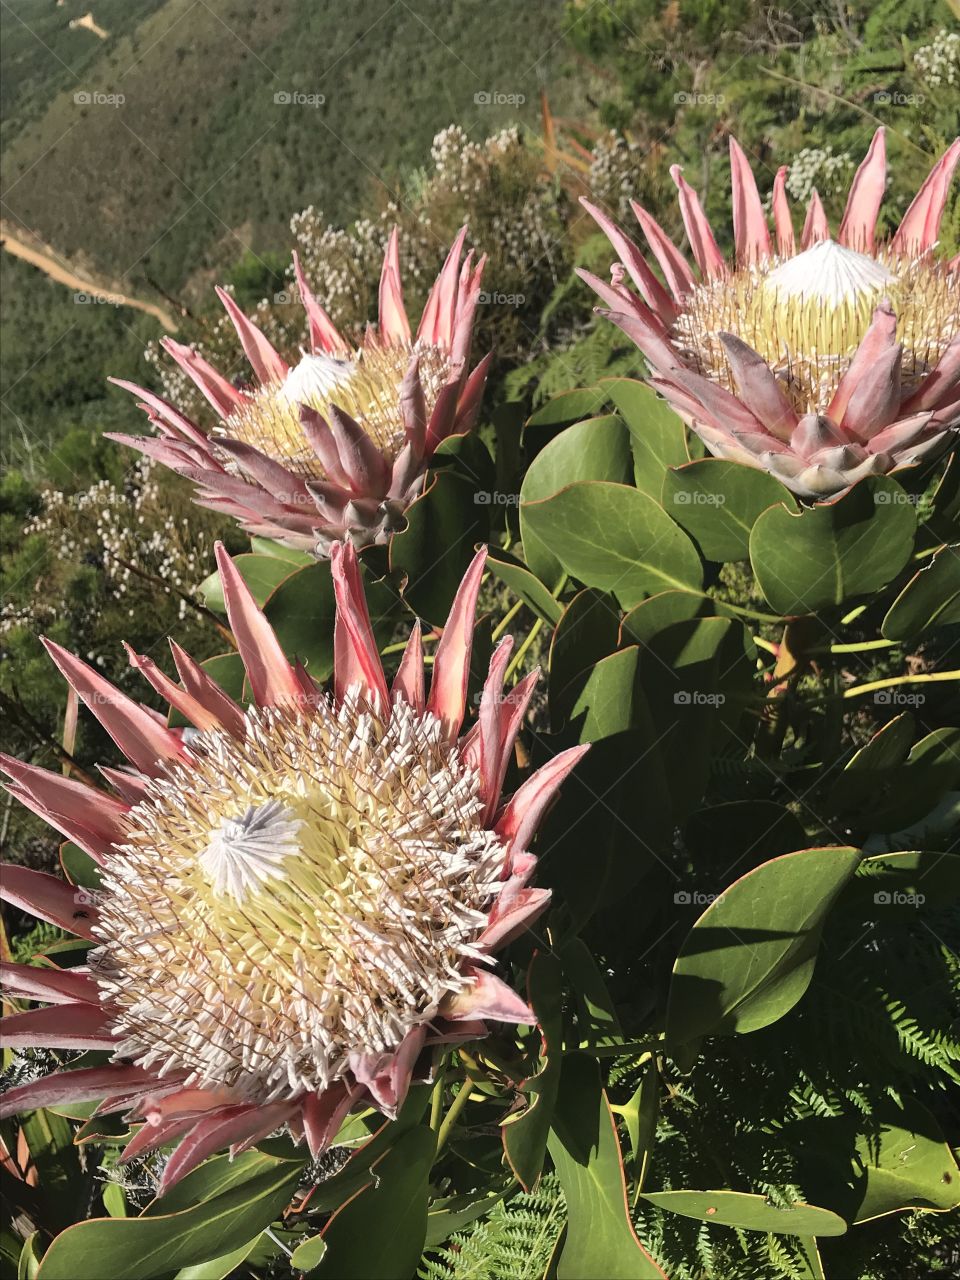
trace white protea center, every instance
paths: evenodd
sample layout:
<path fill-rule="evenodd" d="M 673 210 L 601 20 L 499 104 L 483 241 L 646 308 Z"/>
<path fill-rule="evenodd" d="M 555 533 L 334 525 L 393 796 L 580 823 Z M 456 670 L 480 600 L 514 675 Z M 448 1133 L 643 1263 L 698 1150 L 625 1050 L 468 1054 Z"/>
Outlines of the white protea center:
<path fill-rule="evenodd" d="M 464 988 L 463 965 L 482 958 L 476 944 L 501 883 L 504 850 L 495 835 L 483 827 L 478 777 L 442 739 L 440 721 L 399 702 L 386 723 L 352 692 L 338 708 L 324 697 L 308 710 L 250 710 L 243 742 L 217 730 L 192 737 L 189 763 L 169 767 L 128 815 L 128 835 L 104 868 L 93 970 L 117 1017 L 118 1055 L 163 1073 L 186 1070 L 198 1085 L 227 1087 L 254 1101 L 277 1100 L 324 1088 L 346 1072 L 351 1054 L 390 1054 L 410 1030 L 433 1019 L 444 996 Z"/>
<path fill-rule="evenodd" d="M 760 355 L 777 376 L 799 414 L 825 411 L 868 328 L 876 305 L 887 298 L 897 315 L 897 339 L 903 344 L 902 379 L 905 394 L 933 369 L 960 326 L 960 292 L 944 265 L 927 254 L 918 259 L 899 257 L 884 249 L 872 256 L 826 239 L 793 256 L 766 260 L 697 286 L 687 299 L 675 327 L 676 344 L 698 372 L 714 379 L 736 395 L 737 387 L 720 335 L 727 332 L 741 338 Z"/>
<path fill-rule="evenodd" d="M 828 239 L 786 260 L 767 274 L 763 282 L 764 289 L 783 300 L 814 297 L 832 308 L 853 302 L 870 293 L 877 295 L 896 279 L 895 274 L 874 258 Z"/>
<path fill-rule="evenodd" d="M 328 419 L 332 404 L 353 417 L 363 428 L 388 460 L 393 462 L 406 441 L 400 401 L 400 388 L 414 355 L 419 356 L 419 371 L 428 418 L 451 371 L 449 352 L 444 347 L 428 342 L 382 344 L 372 339 L 343 359 L 320 354 L 303 354 L 282 381 L 267 385 L 252 393 L 245 407 L 226 420 L 227 433 L 310 479 L 323 480 L 324 472 L 304 433 L 298 407 L 304 403 Z"/>

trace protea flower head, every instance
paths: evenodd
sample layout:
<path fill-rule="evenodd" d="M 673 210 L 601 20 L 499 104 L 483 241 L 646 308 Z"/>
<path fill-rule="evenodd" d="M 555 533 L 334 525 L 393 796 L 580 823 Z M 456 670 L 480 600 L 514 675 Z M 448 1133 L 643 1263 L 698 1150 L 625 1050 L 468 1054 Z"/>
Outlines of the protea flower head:
<path fill-rule="evenodd" d="M 585 748 L 560 753 L 504 800 L 501 794 L 509 757 L 537 677 L 533 672 L 505 697 L 501 692 L 512 641 L 505 639 L 493 653 L 476 723 L 462 735 L 474 615 L 485 555 L 479 552 L 463 581 L 436 651 L 430 688 L 426 692 L 419 626 L 415 626 L 390 688 L 375 646 L 354 548 L 347 542 L 331 549 L 337 605 L 333 689 L 323 692 L 300 664 L 291 665 L 222 546 L 217 554 L 228 610 L 255 704 L 245 711 L 177 646 L 172 646 L 180 684 L 131 649 L 131 664 L 195 727 L 178 731 L 59 646 L 45 642 L 54 662 L 130 761 L 125 769 L 103 769 L 111 793 L 4 756 L 11 792 L 89 854 L 100 867 L 101 888 L 83 892 L 57 876 L 7 864 L 0 882 L 4 899 L 93 943 L 81 968 L 3 964 L 6 991 L 46 1005 L 3 1020 L 5 1045 L 109 1051 L 109 1064 L 64 1069 L 10 1089 L 0 1100 L 0 1115 L 72 1100 L 102 1100 L 99 1109 L 143 1122 L 125 1150 L 125 1158 L 179 1141 L 164 1173 L 164 1190 L 214 1150 L 241 1149 L 284 1125 L 316 1155 L 331 1141 L 348 1111 L 360 1103 L 394 1116 L 415 1074 L 425 1075 L 424 1046 L 480 1038 L 489 1020 L 532 1024 L 535 1014 L 493 970 L 493 954 L 546 909 L 550 890 L 528 886 L 537 860 L 527 849 L 544 809 Z"/>
<path fill-rule="evenodd" d="M 584 271 L 579 272 L 610 308 L 602 311 L 639 346 L 651 369 L 650 382 L 715 455 L 770 471 L 798 495 L 814 499 L 835 494 L 862 478 L 912 464 L 943 443 L 960 421 L 960 290 L 957 259 L 944 263 L 936 254 L 939 227 L 960 148 L 958 139 L 935 165 L 891 239 L 877 241 L 876 224 L 886 180 L 884 130 L 879 129 L 854 179 L 840 226 L 833 238 L 818 193 L 812 195 L 798 244 L 786 195 L 786 167 L 778 169 L 772 192 L 773 240 L 751 169 L 739 144 L 730 138 L 735 260 L 725 261 L 696 194 L 675 165 L 671 170 L 696 271 L 649 213 L 634 202 L 632 206 L 667 285 L 663 286 L 637 245 L 598 209 L 584 202 L 611 241 L 620 259 L 609 284 Z M 641 296 L 625 287 L 624 269 Z"/>
<path fill-rule="evenodd" d="M 201 391 L 220 421 L 209 433 L 164 399 L 132 383 L 114 380 L 137 396 L 158 435 L 142 437 L 110 434 L 109 438 L 128 444 L 194 481 L 200 504 L 230 514 L 248 531 L 327 558 L 332 542 L 346 537 L 359 546 L 383 541 L 402 524 L 402 513 L 421 489 L 427 463 L 442 439 L 469 431 L 477 414 L 491 357 L 485 357 L 469 372 L 471 337 L 485 258 L 474 265 L 472 249 L 461 262 L 467 227 L 460 230 L 431 291 L 414 337 L 403 302 L 397 230 L 389 237 L 379 288 L 379 324 L 368 328 L 356 347 L 340 334 L 310 290 L 295 254 L 295 276 L 309 325 L 309 350 L 291 367 L 225 290 L 217 289 L 258 383 L 240 390 L 190 347 L 165 338 L 162 345 Z"/>

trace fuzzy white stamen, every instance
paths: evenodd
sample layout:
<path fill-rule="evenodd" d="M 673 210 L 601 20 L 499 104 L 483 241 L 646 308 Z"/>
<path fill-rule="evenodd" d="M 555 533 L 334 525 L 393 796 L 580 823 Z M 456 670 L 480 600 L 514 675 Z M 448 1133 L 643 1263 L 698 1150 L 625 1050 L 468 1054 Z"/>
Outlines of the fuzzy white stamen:
<path fill-rule="evenodd" d="M 406 427 L 399 391 L 415 355 L 427 411 L 430 415 L 451 372 L 450 355 L 446 348 L 426 342 L 387 344 L 366 342 L 345 359 L 320 355 L 304 355 L 281 383 L 269 383 L 247 397 L 242 407 L 226 421 L 229 435 L 257 449 L 309 479 L 323 479 L 323 468 L 305 436 L 300 417 L 300 404 L 308 405 L 327 420 L 334 405 L 357 421 L 388 460 L 394 461 L 406 442 Z"/>
<path fill-rule="evenodd" d="M 198 1085 L 230 1087 L 243 1097 L 265 1102 L 324 1088 L 348 1071 L 351 1055 L 391 1055 L 411 1030 L 433 1019 L 444 996 L 465 988 L 464 965 L 485 958 L 477 943 L 502 884 L 504 848 L 483 823 L 478 776 L 445 741 L 438 720 L 399 701 L 385 721 L 354 689 L 339 706 L 324 697 L 303 712 L 274 708 L 248 711 L 245 739 L 210 730 L 193 738 L 186 763 L 167 766 L 128 816 L 127 842 L 106 859 L 92 969 L 117 1015 L 118 1053 L 152 1069 L 186 1070 Z"/>
<path fill-rule="evenodd" d="M 773 372 L 798 413 L 825 413 L 873 318 L 875 310 L 886 298 L 897 316 L 897 339 L 903 350 L 900 375 L 904 398 L 934 369 L 960 326 L 960 293 L 945 265 L 928 258 L 908 259 L 880 249 L 874 258 L 826 240 L 795 256 L 750 265 L 698 285 L 688 296 L 671 335 L 689 365 L 736 395 L 740 392 L 721 335 L 733 333 L 757 352 Z"/>

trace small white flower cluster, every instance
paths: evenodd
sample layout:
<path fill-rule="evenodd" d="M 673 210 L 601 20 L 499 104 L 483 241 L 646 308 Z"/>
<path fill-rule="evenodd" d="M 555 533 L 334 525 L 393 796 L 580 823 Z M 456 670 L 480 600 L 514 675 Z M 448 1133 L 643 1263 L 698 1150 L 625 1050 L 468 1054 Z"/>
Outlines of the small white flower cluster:
<path fill-rule="evenodd" d="M 401 225 L 400 247 L 401 269 L 409 312 L 414 315 L 437 271 L 440 242 L 445 244 L 460 221 L 469 224 L 472 242 L 495 259 L 490 268 L 506 294 L 533 268 L 554 283 L 560 274 L 556 259 L 556 193 L 542 175 L 540 160 L 527 148 L 518 128 L 507 128 L 475 143 L 459 125 L 451 125 L 435 135 L 431 149 L 432 169 L 418 171 L 409 182 L 406 200 L 389 202 L 374 220 L 362 218 L 345 230 L 326 222 L 321 211 L 312 206 L 294 217 L 290 223 L 310 285 L 336 324 L 347 332 L 355 332 L 375 313 L 376 289 L 385 245 L 393 224 Z"/>
<path fill-rule="evenodd" d="M 845 153 L 835 153 L 830 145 L 822 148 L 804 148 L 798 152 L 789 166 L 786 178 L 786 189 L 790 196 L 801 204 L 805 204 L 810 198 L 815 187 L 822 198 L 834 195 L 846 187 L 853 164 L 851 157 Z"/>
<path fill-rule="evenodd" d="M 593 147 L 589 179 L 590 187 L 593 197 L 617 212 L 617 216 L 622 219 L 630 217 L 630 199 L 639 199 L 645 180 L 644 163 L 644 150 L 639 143 L 629 141 L 615 130 L 611 130 L 598 139 Z"/>
<path fill-rule="evenodd" d="M 193 382 L 155 340 L 145 347 L 144 359 L 153 369 L 160 384 L 160 394 L 193 420 L 209 426 L 209 405 Z M 191 343 L 193 349 L 238 386 L 254 380 L 231 320 L 221 308 L 210 317 L 205 340 Z M 251 317 L 278 350 L 294 352 L 306 342 L 306 319 L 301 307 L 278 308 L 268 299 L 264 299 L 251 311 Z"/>
<path fill-rule="evenodd" d="M 375 315 L 378 280 L 391 227 L 401 218 L 399 206 L 391 201 L 376 219 L 360 218 L 347 229 L 326 222 L 322 211 L 311 206 L 291 218 L 291 229 L 296 240 L 302 265 L 311 289 L 337 326 L 357 336 L 365 323 Z M 430 254 L 436 256 L 435 240 L 425 225 L 420 236 L 405 227 L 399 243 L 401 274 L 405 284 L 421 277 Z M 290 297 L 299 302 L 292 290 Z"/>
<path fill-rule="evenodd" d="M 49 488 L 41 492 L 41 510 L 25 524 L 21 538 L 45 534 L 53 553 L 64 563 L 94 565 L 102 569 L 109 596 L 116 601 L 130 600 L 132 590 L 141 580 L 130 564 L 165 583 L 168 594 L 175 588 L 190 593 L 206 575 L 213 546 L 200 521 L 170 515 L 168 500 L 153 477 L 153 464 L 143 457 L 134 464 L 122 488 L 105 479 L 80 492 L 69 494 Z M 26 609 L 9 601 L 0 612 L 0 635 L 27 625 L 39 631 L 62 614 L 63 602 L 53 593 L 41 591 Z M 187 602 L 179 599 L 179 619 L 186 617 Z"/>
<path fill-rule="evenodd" d="M 937 34 L 931 44 L 920 47 L 914 53 L 914 63 L 925 85 L 931 88 L 960 85 L 960 33 L 941 29 Z"/>

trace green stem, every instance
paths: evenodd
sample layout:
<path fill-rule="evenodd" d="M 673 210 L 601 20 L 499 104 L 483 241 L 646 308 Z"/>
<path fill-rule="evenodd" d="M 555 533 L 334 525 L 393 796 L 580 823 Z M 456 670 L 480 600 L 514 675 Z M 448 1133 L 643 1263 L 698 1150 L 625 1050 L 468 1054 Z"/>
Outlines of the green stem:
<path fill-rule="evenodd" d="M 960 681 L 960 670 L 944 672 L 939 672 L 922 675 L 897 677 L 879 680 L 844 690 L 842 697 L 848 699 L 881 689 L 907 684 L 916 684 L 940 682 Z"/>
<path fill-rule="evenodd" d="M 510 663 L 504 677 L 504 682 L 508 682 L 519 668 L 526 653 L 543 625 L 543 619 L 538 617 L 526 638 Z"/>
<path fill-rule="evenodd" d="M 407 644 L 407 640 L 390 645 L 379 652 L 384 656 L 404 651 Z M 432 643 L 436 641 L 438 637 L 431 632 L 422 636 L 422 643 Z"/>
<path fill-rule="evenodd" d="M 456 1096 L 441 1124 L 438 1132 L 436 1149 L 438 1155 L 445 1145 L 469 1099 L 474 1083 L 471 1077 L 467 1075 L 460 1090 Z"/>
<path fill-rule="evenodd" d="M 810 651 L 815 654 L 828 653 L 840 654 L 845 653 L 855 653 L 865 651 L 886 649 L 900 645 L 903 642 L 883 639 L 864 642 L 834 644 L 824 649 L 815 649 Z"/>
<path fill-rule="evenodd" d="M 716 599 L 715 603 L 719 606 L 742 616 L 763 622 L 773 623 L 782 625 L 785 620 L 783 616 L 766 613 L 746 608 L 725 600 Z"/>
<path fill-rule="evenodd" d="M 523 606 L 523 600 L 518 600 L 508 611 L 500 622 L 492 632 L 491 639 L 496 641 Z"/>
<path fill-rule="evenodd" d="M 447 1066 L 447 1058 L 442 1049 L 439 1045 L 435 1052 L 434 1067 L 436 1077 L 431 1099 L 431 1110 L 430 1127 L 435 1133 L 439 1130 L 441 1118 Z"/>
<path fill-rule="evenodd" d="M 863 604 L 857 606 L 848 614 L 841 618 L 840 624 L 844 626 L 849 625 L 865 612 L 867 605 Z"/>

